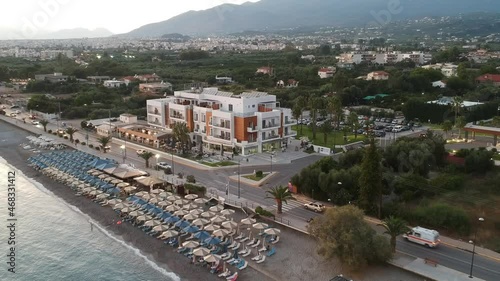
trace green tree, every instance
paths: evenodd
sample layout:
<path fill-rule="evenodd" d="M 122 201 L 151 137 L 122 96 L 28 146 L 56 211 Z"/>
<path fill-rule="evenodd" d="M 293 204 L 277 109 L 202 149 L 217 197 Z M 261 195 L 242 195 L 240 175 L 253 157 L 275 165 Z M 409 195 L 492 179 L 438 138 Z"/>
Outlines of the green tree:
<path fill-rule="evenodd" d="M 43 126 L 44 130 L 44 132 L 48 131 L 46 130 L 47 126 L 49 123 L 49 121 L 44 119 L 40 120 L 39 123 Z"/>
<path fill-rule="evenodd" d="M 149 160 L 155 155 L 151 152 L 147 151 L 143 153 L 138 156 L 142 158 L 145 160 L 145 164 L 146 168 L 149 168 Z"/>
<path fill-rule="evenodd" d="M 292 109 L 292 114 L 295 119 L 299 121 L 300 120 L 299 124 L 300 128 L 300 134 L 302 134 L 302 124 L 303 126 L 302 118 L 303 108 L 296 103 L 295 104 Z"/>
<path fill-rule="evenodd" d="M 379 224 L 380 226 L 384 227 L 385 231 L 384 233 L 389 235 L 390 237 L 390 243 L 392 252 L 395 253 L 396 249 L 396 238 L 400 235 L 406 233 L 409 229 L 407 225 L 406 221 L 396 217 L 390 216 L 390 217 L 383 220 L 383 223 Z"/>
<path fill-rule="evenodd" d="M 275 200 L 277 205 L 277 213 L 280 214 L 282 213 L 282 205 L 283 203 L 287 204 L 287 200 L 295 200 L 287 186 L 275 186 L 266 191 L 266 198 L 271 198 Z"/>
<path fill-rule="evenodd" d="M 106 153 L 106 148 L 111 141 L 112 137 L 108 136 L 102 136 L 98 138 L 97 141 L 100 145 L 102 149 L 103 153 Z"/>
<path fill-rule="evenodd" d="M 323 103 L 322 99 L 318 97 L 312 97 L 309 101 L 309 106 L 311 114 L 311 123 L 312 137 L 314 141 L 316 139 L 317 127 L 316 125 L 318 112 L 321 108 Z"/>
<path fill-rule="evenodd" d="M 381 217 L 382 191 L 383 186 L 382 181 L 381 156 L 375 144 L 374 138 L 370 138 L 370 146 L 365 151 L 361 165 L 361 174 L 359 179 L 360 191 L 360 197 L 359 195 L 360 204 L 364 209 L 366 211 L 377 213 L 379 218 Z"/>
<path fill-rule="evenodd" d="M 493 117 L 492 121 L 492 125 L 496 127 L 500 127 L 500 116 L 496 116 L 494 117 Z"/>
<path fill-rule="evenodd" d="M 324 122 L 321 124 L 320 129 L 323 134 L 323 141 L 325 146 L 327 145 L 328 135 L 332 130 L 331 122 L 328 120 Z"/>
<path fill-rule="evenodd" d="M 376 233 L 367 222 L 364 221 L 364 215 L 362 211 L 356 207 L 351 205 L 347 205 L 342 207 L 328 209 L 323 216 L 316 217 L 310 224 L 308 228 L 309 233 L 318 239 L 319 243 L 319 247 L 318 252 L 327 258 L 336 257 L 343 263 L 352 268 L 357 269 L 370 264 L 381 263 L 388 261 L 392 255 L 388 239 Z"/>
<path fill-rule="evenodd" d="M 336 122 L 336 127 L 339 128 L 340 126 L 340 122 L 343 121 L 343 114 L 342 103 L 341 99 L 337 96 L 333 96 L 328 99 L 327 109 L 331 116 L 331 120 Z"/>
<path fill-rule="evenodd" d="M 185 123 L 181 123 L 179 122 L 174 124 L 173 131 L 172 131 L 174 139 L 181 145 L 182 152 L 184 155 L 186 146 L 189 146 L 190 142 L 189 131 Z"/>
<path fill-rule="evenodd" d="M 459 96 L 454 96 L 452 102 L 452 107 L 454 111 L 455 115 L 455 120 L 454 118 L 455 123 L 455 127 L 458 118 L 458 114 L 461 112 L 463 104 L 463 98 Z"/>
<path fill-rule="evenodd" d="M 72 127 L 70 127 L 65 130 L 65 131 L 69 136 L 70 141 L 73 142 L 73 138 L 74 132 L 75 134 L 78 130 Z"/>
<path fill-rule="evenodd" d="M 447 138 L 448 136 L 448 132 L 450 132 L 451 131 L 453 127 L 453 123 L 449 120 L 445 120 L 441 125 L 441 129 L 445 132 L 446 136 Z"/>
<path fill-rule="evenodd" d="M 459 132 L 458 138 L 460 139 L 461 137 L 461 133 L 462 129 L 466 126 L 466 120 L 464 116 L 459 116 L 461 117 L 458 117 L 455 123 L 455 125 L 457 128 Z"/>
<path fill-rule="evenodd" d="M 351 111 L 348 117 L 348 125 L 352 127 L 351 128 L 355 136 L 355 139 L 357 139 L 358 130 L 360 126 L 359 123 L 359 121 L 357 113 L 353 111 Z"/>

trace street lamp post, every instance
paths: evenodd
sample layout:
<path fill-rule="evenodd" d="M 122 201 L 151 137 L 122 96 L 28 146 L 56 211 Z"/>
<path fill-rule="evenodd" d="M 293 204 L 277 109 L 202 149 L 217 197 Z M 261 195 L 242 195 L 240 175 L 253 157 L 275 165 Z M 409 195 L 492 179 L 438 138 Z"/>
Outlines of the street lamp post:
<path fill-rule="evenodd" d="M 484 221 L 484 218 L 480 217 L 478 220 L 478 221 L 475 232 L 474 239 L 473 241 L 468 241 L 473 244 L 472 258 L 471 263 L 469 278 L 473 278 L 472 274 L 473 270 L 474 262 L 475 250 L 477 234 L 479 227 L 479 223 Z"/>
<path fill-rule="evenodd" d="M 238 191 L 237 196 L 238 194 L 238 199 L 240 199 L 240 174 L 241 176 L 240 165 L 241 159 L 239 159 L 238 162 Z"/>
<path fill-rule="evenodd" d="M 270 172 L 272 175 L 273 171 L 273 158 L 274 154 L 273 152 L 270 156 L 270 169 L 271 167 Z"/>
<path fill-rule="evenodd" d="M 127 146 L 123 145 L 120 147 L 122 150 L 123 163 L 125 163 L 127 155 L 126 154 L 126 147 Z"/>
<path fill-rule="evenodd" d="M 172 148 L 171 154 L 171 158 L 172 166 L 171 164 L 172 168 L 172 175 L 175 175 L 174 166 L 175 165 L 174 160 L 174 154 L 173 154 L 174 152 Z"/>

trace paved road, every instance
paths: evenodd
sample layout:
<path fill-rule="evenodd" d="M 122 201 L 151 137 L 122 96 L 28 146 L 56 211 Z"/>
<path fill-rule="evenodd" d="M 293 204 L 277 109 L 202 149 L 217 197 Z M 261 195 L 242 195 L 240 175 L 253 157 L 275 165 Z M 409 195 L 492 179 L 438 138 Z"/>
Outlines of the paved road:
<path fill-rule="evenodd" d="M 428 249 L 420 245 L 403 241 L 399 241 L 398 246 L 399 251 L 421 258 L 430 258 L 435 260 L 442 265 L 469 274 L 471 257 L 471 253 L 467 251 L 454 248 L 445 245 L 441 245 L 438 249 Z M 311 156 L 294 161 L 288 165 L 273 165 L 273 171 L 279 173 L 271 179 L 268 184 L 261 187 L 253 187 L 240 182 L 241 193 L 241 197 L 267 208 L 275 208 L 274 201 L 270 199 L 265 199 L 265 191 L 269 186 L 273 186 L 279 184 L 283 185 L 287 184 L 291 176 L 306 166 L 318 160 L 322 156 Z M 176 173 L 181 172 L 185 174 L 194 174 L 197 180 L 205 185 L 209 188 L 214 188 L 220 191 L 224 191 L 228 182 L 228 177 L 237 172 L 237 168 L 230 168 L 207 172 L 201 172 L 200 170 L 176 162 L 174 168 Z M 500 263 L 496 261 L 476 255 L 474 270 L 473 275 L 486 280 L 500 280 Z M 300 220 L 305 220 L 320 215 L 304 209 L 301 202 L 291 201 L 282 208 L 287 214 Z M 144 160 L 138 157 L 134 149 L 128 147 L 126 163 L 133 163 L 136 167 L 140 168 L 144 167 Z M 116 159 L 121 159 L 122 155 L 121 150 L 118 145 L 112 144 L 111 152 L 102 156 L 112 156 Z M 230 184 L 230 194 L 237 194 L 237 182 L 232 181 Z M 241 173 L 251 173 L 258 168 L 252 167 L 241 167 Z M 84 133 L 78 132 L 74 137 L 82 140 L 86 139 Z M 57 124 L 51 124 L 47 127 L 53 130 L 57 128 Z M 265 171 L 270 168 L 270 165 L 266 165 L 259 168 Z M 90 143 L 95 142 L 95 136 L 89 136 Z M 159 159 L 170 163 L 170 159 Z"/>

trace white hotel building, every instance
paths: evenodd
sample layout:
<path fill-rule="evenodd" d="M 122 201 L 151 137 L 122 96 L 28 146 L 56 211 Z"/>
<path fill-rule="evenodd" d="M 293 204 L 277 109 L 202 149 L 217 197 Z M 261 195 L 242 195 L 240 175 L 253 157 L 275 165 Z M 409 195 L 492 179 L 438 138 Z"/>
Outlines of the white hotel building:
<path fill-rule="evenodd" d="M 284 143 L 297 135 L 290 127 L 297 124 L 296 120 L 292 120 L 292 114 L 291 109 L 281 108 L 274 95 L 262 92 L 246 92 L 239 94 L 220 91 L 216 88 L 194 88 L 190 90 L 174 92 L 174 96 L 147 101 L 147 120 L 149 125 L 162 128 L 168 131 L 172 129 L 174 124 L 179 122 L 185 123 L 190 132 L 194 141 L 201 141 L 205 148 L 217 150 L 223 149 L 229 151 L 236 147 L 241 155 L 247 155 L 280 149 Z"/>

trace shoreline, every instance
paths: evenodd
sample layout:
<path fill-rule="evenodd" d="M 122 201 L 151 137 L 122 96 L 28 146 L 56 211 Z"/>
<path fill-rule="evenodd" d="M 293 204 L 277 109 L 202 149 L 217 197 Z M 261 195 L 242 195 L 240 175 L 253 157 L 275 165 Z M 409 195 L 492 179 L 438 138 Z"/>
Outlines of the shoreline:
<path fill-rule="evenodd" d="M 190 281 L 205 280 L 209 281 L 222 279 L 210 273 L 208 269 L 195 266 L 189 263 L 190 260 L 175 252 L 173 248 L 164 244 L 163 241 L 157 239 L 146 234 L 141 230 L 128 223 L 123 223 L 119 225 L 114 224 L 120 219 L 118 214 L 109 207 L 104 207 L 84 197 L 80 197 L 75 195 L 74 191 L 64 184 L 54 181 L 28 166 L 26 161 L 33 153 L 23 149 L 18 145 L 26 141 L 26 136 L 34 134 L 23 129 L 7 123 L 0 120 L 0 136 L 2 139 L 0 143 L 0 155 L 12 166 L 21 171 L 25 176 L 38 182 L 67 204 L 76 208 L 100 225 L 96 227 L 101 227 L 110 233 L 116 238 L 137 249 L 146 257 L 162 268 L 167 269 L 178 276 L 182 280 Z M 248 268 L 240 272 L 242 279 L 248 276 L 250 280 L 266 280 L 266 278 L 251 268 Z"/>

